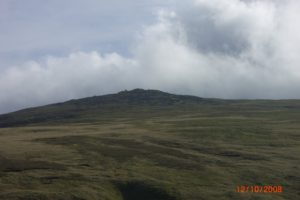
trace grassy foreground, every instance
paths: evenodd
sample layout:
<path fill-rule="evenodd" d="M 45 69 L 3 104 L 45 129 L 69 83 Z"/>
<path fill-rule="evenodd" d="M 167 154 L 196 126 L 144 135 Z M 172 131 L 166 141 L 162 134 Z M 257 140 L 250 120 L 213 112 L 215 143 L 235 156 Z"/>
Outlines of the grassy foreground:
<path fill-rule="evenodd" d="M 249 199 L 268 199 L 277 200 L 288 199 L 295 200 L 300 198 L 300 103 L 296 101 L 240 101 L 228 105 L 168 106 L 162 107 L 154 106 L 130 107 L 126 109 L 109 112 L 94 116 L 93 120 L 83 118 L 74 122 L 58 123 L 40 123 L 20 127 L 0 128 L 0 199 L 7 200 L 72 200 L 103 200 L 180 200 Z M 239 185 L 279 185 L 283 187 L 283 193 L 237 193 L 235 187 Z"/>

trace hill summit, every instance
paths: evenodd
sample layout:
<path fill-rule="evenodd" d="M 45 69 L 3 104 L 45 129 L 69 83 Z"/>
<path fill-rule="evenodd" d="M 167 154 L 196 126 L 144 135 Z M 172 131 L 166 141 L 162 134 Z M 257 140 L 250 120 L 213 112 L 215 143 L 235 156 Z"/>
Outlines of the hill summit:
<path fill-rule="evenodd" d="M 95 105 L 102 106 L 110 104 L 131 105 L 172 105 L 182 103 L 196 103 L 202 101 L 203 99 L 199 97 L 194 96 L 182 95 L 177 95 L 164 92 L 157 90 L 134 89 L 129 91 L 125 90 L 115 94 L 109 94 L 107 95 L 90 97 L 81 99 L 72 100 L 62 103 L 65 104 L 86 105 L 95 106 Z"/>
<path fill-rule="evenodd" d="M 128 109 L 139 108 L 139 109 L 149 107 L 166 107 L 180 105 L 184 105 L 197 104 L 205 102 L 212 102 L 213 100 L 204 99 L 196 96 L 178 95 L 168 93 L 157 90 L 134 89 L 129 91 L 125 90 L 115 94 L 109 94 L 100 96 L 96 96 L 79 99 L 75 99 L 60 103 L 52 104 L 44 106 L 26 109 L 11 113 L 0 115 L 0 127 L 19 126 L 30 124 L 45 122 L 54 122 L 52 121 L 61 122 L 66 120 L 81 121 L 83 118 L 88 119 L 97 118 L 101 115 L 106 115 L 111 112 L 123 110 L 122 111 L 127 113 Z"/>

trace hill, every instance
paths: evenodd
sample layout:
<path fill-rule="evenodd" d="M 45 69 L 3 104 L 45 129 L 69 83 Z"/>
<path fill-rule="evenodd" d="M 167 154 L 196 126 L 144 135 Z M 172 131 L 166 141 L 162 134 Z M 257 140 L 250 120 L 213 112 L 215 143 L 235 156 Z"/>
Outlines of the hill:
<path fill-rule="evenodd" d="M 187 113 L 191 111 L 208 112 L 214 113 L 220 110 L 247 112 L 252 110 L 269 109 L 300 109 L 300 101 L 294 100 L 227 100 L 203 98 L 186 95 L 177 95 L 164 92 L 157 90 L 151 90 L 136 89 L 129 91 L 122 91 L 118 93 L 71 100 L 61 103 L 52 104 L 39 107 L 25 109 L 11 113 L 0 115 L 0 127 L 6 127 L 21 126 L 33 124 L 47 123 L 48 124 L 77 122 L 78 123 L 106 121 L 110 119 L 115 119 L 119 117 L 136 117 L 136 115 L 142 114 L 142 116 L 155 115 L 160 111 L 160 112 L 164 111 L 171 114 L 177 111 L 181 112 L 186 111 Z"/>
<path fill-rule="evenodd" d="M 275 200 L 300 199 L 300 158 L 300 100 L 220 100 L 170 94 L 159 91 L 138 89 L 107 95 L 80 99 L 18 111 L 0 116 L 0 196 L 2 200 L 97 200 L 101 199 L 112 200 L 213 200 L 217 199 L 230 200 L 248 199 Z M 250 186 L 248 192 L 239 193 L 237 189 L 243 186 Z M 258 186 L 260 193 L 251 191 L 251 186 Z M 270 192 L 263 190 L 259 189 L 263 187 L 271 188 Z M 281 186 L 283 192 L 274 191 Z"/>
<path fill-rule="evenodd" d="M 130 91 L 122 91 L 116 94 L 111 94 L 67 101 L 62 103 L 58 103 L 39 107 L 26 109 L 11 113 L 2 115 L 0 115 L 0 127 L 19 126 L 23 126 L 29 124 L 46 122 L 51 123 L 49 122 L 87 121 L 83 119 L 92 120 L 97 118 L 103 114 L 109 112 L 113 113 L 114 111 L 133 109 L 139 107 L 143 107 L 145 108 L 150 107 L 154 108 L 163 107 L 181 106 L 186 105 L 213 104 L 222 101 L 214 99 L 206 99 L 194 96 L 182 95 L 175 95 L 156 90 L 151 90 L 135 89 Z"/>

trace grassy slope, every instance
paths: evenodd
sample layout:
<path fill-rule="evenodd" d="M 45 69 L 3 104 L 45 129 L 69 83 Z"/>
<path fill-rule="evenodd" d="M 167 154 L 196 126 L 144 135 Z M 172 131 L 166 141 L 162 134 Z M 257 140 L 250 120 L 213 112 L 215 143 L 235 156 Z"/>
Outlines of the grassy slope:
<path fill-rule="evenodd" d="M 170 94 L 155 90 L 148 90 L 137 89 L 130 91 L 123 91 L 116 94 L 111 94 L 107 95 L 90 97 L 81 99 L 67 101 L 67 102 L 48 105 L 40 107 L 26 109 L 19 111 L 2 115 L 0 115 L 0 127 L 25 126 L 23 125 L 42 123 L 46 123 L 88 122 L 92 122 L 101 118 L 106 118 L 111 117 L 110 113 L 115 113 L 118 115 L 129 110 L 135 109 L 139 112 L 141 109 L 143 110 L 148 107 L 160 109 L 166 107 L 178 105 L 185 105 L 189 107 L 192 105 L 220 104 L 224 100 L 209 99 L 205 99 L 193 96 Z"/>
<path fill-rule="evenodd" d="M 65 123 L 51 121 L 24 127 L 8 128 L 0 128 L 0 199 L 10 200 L 15 199 L 105 199 L 117 200 L 184 199 L 190 200 L 213 199 L 299 199 L 300 177 L 300 116 L 299 101 L 236 101 L 218 104 L 187 104 L 140 106 L 123 106 L 117 109 L 102 109 L 102 112 L 88 113 Z M 238 185 L 282 185 L 284 189 L 283 194 L 255 194 L 251 193 L 237 194 L 234 189 Z"/>

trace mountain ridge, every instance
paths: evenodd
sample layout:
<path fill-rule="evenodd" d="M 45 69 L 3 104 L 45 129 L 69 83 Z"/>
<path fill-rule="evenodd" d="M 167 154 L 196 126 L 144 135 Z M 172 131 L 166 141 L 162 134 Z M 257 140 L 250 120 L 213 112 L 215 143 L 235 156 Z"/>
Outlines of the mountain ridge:
<path fill-rule="evenodd" d="M 102 122 L 104 123 L 110 120 L 116 120 L 120 118 L 136 118 L 136 115 L 154 117 L 161 112 L 166 112 L 172 115 L 177 112 L 207 112 L 215 115 L 219 113 L 219 109 L 228 110 L 228 113 L 234 112 L 251 113 L 254 109 L 259 110 L 274 109 L 281 110 L 300 109 L 300 100 L 228 100 L 209 98 L 204 98 L 188 95 L 180 95 L 163 92 L 159 90 L 154 90 L 134 89 L 129 91 L 125 90 L 117 93 L 69 100 L 64 102 L 29 108 L 5 114 L 0 115 L 0 128 L 9 127 L 32 125 L 43 123 L 79 123 Z"/>
<path fill-rule="evenodd" d="M 132 90 L 125 90 L 114 94 L 110 94 L 69 100 L 64 102 L 29 108 L 5 114 L 0 115 L 0 127 L 19 126 L 35 123 L 57 120 L 76 118 L 80 115 L 86 115 L 90 112 L 96 113 L 94 112 L 108 111 L 118 109 L 126 109 L 132 107 L 143 107 L 152 106 L 165 107 L 177 105 L 185 105 L 205 103 L 214 103 L 218 100 L 206 99 L 200 97 L 188 95 L 178 95 L 160 91 L 161 90 L 154 90 L 134 89 Z"/>
<path fill-rule="evenodd" d="M 83 104 L 87 103 L 91 104 L 95 104 L 120 103 L 124 103 L 130 105 L 149 104 L 156 105 L 170 104 L 187 102 L 199 102 L 205 99 L 200 97 L 189 95 L 183 95 L 173 94 L 165 92 L 158 90 L 132 89 L 134 90 L 124 90 L 117 93 L 90 97 L 83 98 L 77 99 L 73 99 L 62 103 L 68 103 Z"/>

